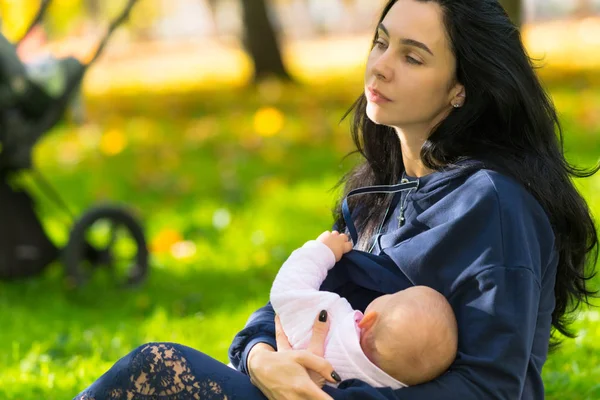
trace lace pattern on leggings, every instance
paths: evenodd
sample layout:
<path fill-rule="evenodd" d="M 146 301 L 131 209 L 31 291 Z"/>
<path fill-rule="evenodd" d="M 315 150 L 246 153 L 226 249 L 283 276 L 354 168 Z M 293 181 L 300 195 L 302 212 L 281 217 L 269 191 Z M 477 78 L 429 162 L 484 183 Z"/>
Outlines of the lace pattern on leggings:
<path fill-rule="evenodd" d="M 119 399 L 136 400 L 186 400 L 190 399 L 201 400 L 228 400 L 227 395 L 223 393 L 221 386 L 214 378 L 206 378 L 199 380 L 193 373 L 188 362 L 178 349 L 168 344 L 149 344 L 141 348 L 138 353 L 134 355 L 128 369 L 120 372 L 120 376 L 116 380 L 115 387 L 104 388 L 101 393 L 95 393 L 91 395 L 85 392 L 79 395 L 75 400 L 115 400 Z"/>

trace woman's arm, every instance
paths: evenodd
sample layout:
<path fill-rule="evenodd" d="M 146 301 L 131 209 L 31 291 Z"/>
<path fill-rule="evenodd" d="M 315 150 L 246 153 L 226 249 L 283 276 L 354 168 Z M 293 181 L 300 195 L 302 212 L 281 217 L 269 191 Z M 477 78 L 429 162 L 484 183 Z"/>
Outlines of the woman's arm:
<path fill-rule="evenodd" d="M 502 399 L 513 400 L 521 398 L 535 332 L 540 292 L 539 283 L 529 269 L 518 267 L 493 267 L 483 271 L 462 284 L 449 300 L 455 311 L 459 327 L 459 354 L 450 371 L 432 382 L 393 391 L 388 388 L 373 388 L 358 380 L 351 380 L 343 382 L 338 389 L 327 387 L 323 389 L 335 399 L 425 399 L 429 400 L 448 399 L 472 400 L 479 399 Z"/>
<path fill-rule="evenodd" d="M 250 316 L 243 330 L 235 336 L 229 349 L 229 359 L 235 368 L 244 374 L 248 374 L 247 363 L 247 358 L 250 351 L 257 343 L 264 343 L 276 350 L 277 348 L 275 337 L 275 313 L 269 301 L 265 306 L 259 309 Z"/>

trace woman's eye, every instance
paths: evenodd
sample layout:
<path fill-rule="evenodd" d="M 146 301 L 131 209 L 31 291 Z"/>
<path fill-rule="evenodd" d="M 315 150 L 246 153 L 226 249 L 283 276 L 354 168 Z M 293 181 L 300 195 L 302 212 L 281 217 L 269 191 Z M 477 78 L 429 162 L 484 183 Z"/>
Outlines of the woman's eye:
<path fill-rule="evenodd" d="M 406 56 L 406 59 L 408 63 L 415 65 L 422 65 L 422 62 L 421 62 L 410 56 Z"/>
<path fill-rule="evenodd" d="M 377 47 L 381 49 L 385 49 L 387 46 L 387 44 L 383 41 L 380 39 L 376 39 L 373 44 L 375 48 L 376 47 Z"/>

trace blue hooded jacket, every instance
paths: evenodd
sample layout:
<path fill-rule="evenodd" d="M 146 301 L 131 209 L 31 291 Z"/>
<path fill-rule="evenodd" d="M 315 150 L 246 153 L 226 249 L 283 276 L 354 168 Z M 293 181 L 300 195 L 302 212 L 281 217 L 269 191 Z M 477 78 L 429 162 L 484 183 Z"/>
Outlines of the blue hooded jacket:
<path fill-rule="evenodd" d="M 457 358 L 447 373 L 432 381 L 404 389 L 374 388 L 356 379 L 345 380 L 337 388 L 327 387 L 323 389 L 335 399 L 462 399 L 544 399 L 544 392 L 541 371 L 547 356 L 555 300 L 554 289 L 558 259 L 553 231 L 546 213 L 532 195 L 518 181 L 473 162 L 459 167 L 433 173 L 419 179 L 418 188 L 395 198 L 388 218 L 370 253 L 353 250 L 345 255 L 329 273 L 321 289 L 335 292 L 348 299 L 354 308 L 363 311 L 373 299 L 383 294 L 394 293 L 413 285 L 424 285 L 434 288 L 447 298 L 457 318 L 459 339 Z M 234 339 L 229 352 L 230 361 L 239 370 L 247 374 L 246 359 L 249 351 L 256 343 L 263 342 L 276 348 L 273 308 L 268 304 L 251 315 L 244 329 Z M 401 207 L 405 223 L 398 223 Z"/>

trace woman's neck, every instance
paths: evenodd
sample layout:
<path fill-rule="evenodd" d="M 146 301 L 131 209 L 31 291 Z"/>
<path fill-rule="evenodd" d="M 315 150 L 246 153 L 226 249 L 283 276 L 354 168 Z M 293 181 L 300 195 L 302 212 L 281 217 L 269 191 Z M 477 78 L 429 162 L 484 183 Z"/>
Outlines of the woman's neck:
<path fill-rule="evenodd" d="M 427 138 L 427 135 L 423 133 L 413 132 L 408 133 L 406 129 L 395 128 L 400 140 L 403 163 L 407 175 L 414 177 L 421 177 L 432 173 L 433 171 L 425 166 L 422 161 L 420 155 L 422 147 Z"/>

